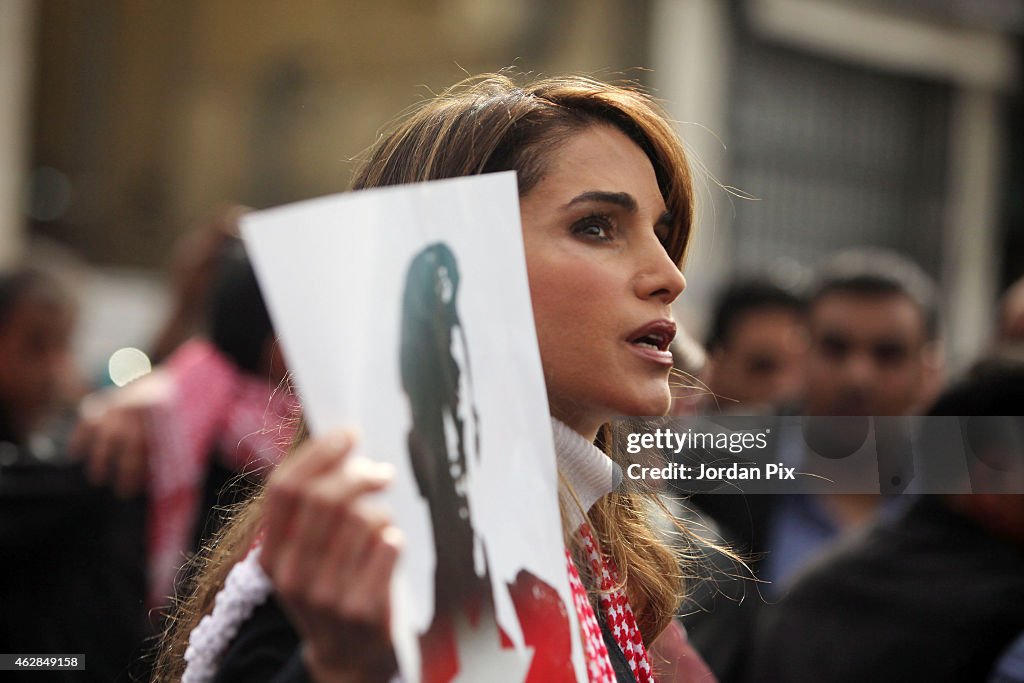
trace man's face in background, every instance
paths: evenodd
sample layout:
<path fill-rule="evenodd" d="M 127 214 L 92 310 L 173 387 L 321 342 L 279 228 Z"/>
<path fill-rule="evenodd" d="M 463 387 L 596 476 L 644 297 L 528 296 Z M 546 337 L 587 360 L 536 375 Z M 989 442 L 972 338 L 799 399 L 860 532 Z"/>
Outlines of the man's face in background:
<path fill-rule="evenodd" d="M 799 400 L 803 389 L 807 350 L 807 333 L 805 321 L 799 313 L 783 308 L 762 308 L 742 313 L 735 321 L 720 345 L 710 354 L 707 381 L 709 387 L 717 397 L 722 410 L 726 412 L 756 412 Z"/>
<path fill-rule="evenodd" d="M 894 416 L 911 414 L 920 408 L 925 398 L 932 347 L 929 341 L 923 312 L 913 300 L 902 294 L 862 294 L 837 291 L 823 295 L 811 306 L 809 322 L 811 344 L 807 367 L 806 413 L 810 415 L 869 415 Z"/>

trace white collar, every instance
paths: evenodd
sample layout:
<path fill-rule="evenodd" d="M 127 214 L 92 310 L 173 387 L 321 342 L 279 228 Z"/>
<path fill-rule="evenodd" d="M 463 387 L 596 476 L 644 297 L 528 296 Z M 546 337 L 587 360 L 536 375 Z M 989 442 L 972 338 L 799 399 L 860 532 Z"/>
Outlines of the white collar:
<path fill-rule="evenodd" d="M 558 419 L 552 417 L 551 422 L 558 468 L 565 480 L 572 489 L 572 493 L 560 488 L 560 496 L 563 500 L 563 508 L 571 518 L 572 529 L 585 521 L 581 513 L 588 511 L 597 500 L 618 488 L 622 481 L 622 470 L 606 454 Z"/>

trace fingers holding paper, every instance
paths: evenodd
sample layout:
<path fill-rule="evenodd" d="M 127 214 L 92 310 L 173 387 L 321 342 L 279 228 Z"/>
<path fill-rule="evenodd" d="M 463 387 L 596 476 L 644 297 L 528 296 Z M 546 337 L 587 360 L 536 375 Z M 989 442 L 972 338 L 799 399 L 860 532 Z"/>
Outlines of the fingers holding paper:
<path fill-rule="evenodd" d="M 307 441 L 276 469 L 267 484 L 266 533 L 260 562 L 272 581 L 286 611 L 290 614 L 304 641 L 306 662 L 315 677 L 327 679 L 344 672 L 379 673 L 384 681 L 396 669 L 389 634 L 391 576 L 401 548 L 401 534 L 373 495 L 388 486 L 394 475 L 393 467 L 353 454 L 354 438 L 352 432 L 343 432 Z"/>

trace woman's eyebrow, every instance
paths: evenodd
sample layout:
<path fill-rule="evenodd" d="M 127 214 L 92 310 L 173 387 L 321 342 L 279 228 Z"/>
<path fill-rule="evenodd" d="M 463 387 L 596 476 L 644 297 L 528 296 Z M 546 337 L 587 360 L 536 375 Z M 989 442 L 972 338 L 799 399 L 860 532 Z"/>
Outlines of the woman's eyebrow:
<path fill-rule="evenodd" d="M 636 212 L 638 207 L 637 202 L 633 196 L 628 193 L 622 192 L 596 191 L 587 191 L 578 195 L 566 204 L 564 208 L 569 208 L 579 203 L 592 202 L 599 202 L 617 205 L 629 212 Z"/>

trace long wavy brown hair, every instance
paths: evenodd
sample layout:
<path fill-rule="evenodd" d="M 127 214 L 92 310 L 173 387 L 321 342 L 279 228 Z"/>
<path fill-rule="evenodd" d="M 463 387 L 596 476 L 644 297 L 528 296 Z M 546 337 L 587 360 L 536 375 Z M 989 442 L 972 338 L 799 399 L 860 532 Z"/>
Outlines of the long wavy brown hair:
<path fill-rule="evenodd" d="M 693 228 L 693 185 L 686 154 L 665 113 L 650 97 L 634 87 L 614 85 L 583 77 L 548 78 L 520 86 L 505 74 L 491 74 L 465 80 L 422 105 L 374 145 L 353 182 L 353 190 L 509 170 L 516 170 L 520 197 L 527 195 L 540 181 L 553 155 L 574 135 L 594 124 L 610 124 L 623 132 L 643 150 L 651 162 L 673 225 L 664 247 L 681 268 Z M 679 550 L 687 555 L 700 544 L 685 528 L 680 528 L 681 545 L 673 549 L 652 528 L 647 493 L 634 487 L 607 495 L 592 507 L 588 516 L 603 550 L 615 559 L 645 642 L 650 643 L 665 628 L 677 610 L 684 592 Z M 245 555 L 261 524 L 263 500 L 262 491 L 241 507 L 213 542 L 193 559 L 193 583 L 171 618 L 161 644 L 154 681 L 179 680 L 184 667 L 184 653 L 191 630 L 209 612 L 230 568 Z M 566 539 L 578 553 L 572 533 Z"/>

